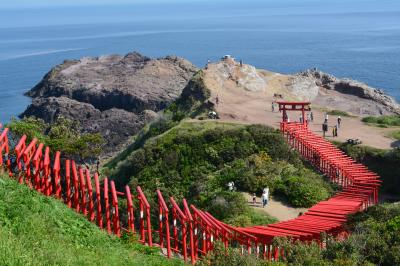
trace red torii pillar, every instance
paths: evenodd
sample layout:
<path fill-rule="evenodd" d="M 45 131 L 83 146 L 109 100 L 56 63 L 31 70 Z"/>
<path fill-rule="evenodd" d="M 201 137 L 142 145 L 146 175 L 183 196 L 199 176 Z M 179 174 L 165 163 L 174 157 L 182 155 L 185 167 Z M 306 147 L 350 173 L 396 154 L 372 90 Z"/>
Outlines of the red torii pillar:
<path fill-rule="evenodd" d="M 279 106 L 279 111 L 283 112 L 282 113 L 282 122 L 287 122 L 288 117 L 287 116 L 287 111 L 301 111 L 302 113 L 302 124 L 304 125 L 306 124 L 305 113 L 307 111 L 311 111 L 311 103 L 309 102 L 292 102 L 278 101 L 277 103 Z"/>

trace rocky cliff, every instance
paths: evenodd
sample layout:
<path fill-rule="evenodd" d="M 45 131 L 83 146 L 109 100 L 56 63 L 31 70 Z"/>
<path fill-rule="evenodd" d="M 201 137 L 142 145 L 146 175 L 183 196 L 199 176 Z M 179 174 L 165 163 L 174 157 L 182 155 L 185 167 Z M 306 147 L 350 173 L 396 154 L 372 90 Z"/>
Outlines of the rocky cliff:
<path fill-rule="evenodd" d="M 26 94 L 32 98 L 32 103 L 20 117 L 33 115 L 51 123 L 56 117 L 61 115 L 80 122 L 83 131 L 90 132 L 101 132 L 107 141 L 106 153 L 117 150 L 131 136 L 138 132 L 146 122 L 154 118 L 157 112 L 163 109 L 177 98 L 197 70 L 195 66 L 185 59 L 172 56 L 156 59 L 151 59 L 134 52 L 123 56 L 115 55 L 92 58 L 83 58 L 79 60 L 67 61 L 55 67 L 32 89 Z"/>
<path fill-rule="evenodd" d="M 296 75 L 300 77 L 314 80 L 315 84 L 322 89 L 325 89 L 325 94 L 322 90 L 320 94 L 326 95 L 331 93 L 329 91 L 340 93 L 342 98 L 349 98 L 349 100 L 353 99 L 353 110 L 357 105 L 358 107 L 361 99 L 365 108 L 359 107 L 357 108 L 361 110 L 354 112 L 360 115 L 377 115 L 396 114 L 400 114 L 400 106 L 394 99 L 386 94 L 383 90 L 371 87 L 361 82 L 349 79 L 341 79 L 329 74 L 313 69 L 309 69 Z M 339 102 L 342 99 L 334 99 L 332 96 L 330 99 L 326 99 L 326 104 L 335 100 Z M 336 109 L 341 109 L 340 107 Z"/>

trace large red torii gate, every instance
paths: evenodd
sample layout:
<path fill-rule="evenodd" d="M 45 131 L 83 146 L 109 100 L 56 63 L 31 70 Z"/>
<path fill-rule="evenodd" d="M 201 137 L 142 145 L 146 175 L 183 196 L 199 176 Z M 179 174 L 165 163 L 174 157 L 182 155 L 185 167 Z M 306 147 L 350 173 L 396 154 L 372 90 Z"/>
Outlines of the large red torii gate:
<path fill-rule="evenodd" d="M 293 102 L 281 101 L 277 101 L 277 103 L 279 106 L 279 111 L 283 112 L 282 113 L 282 122 L 288 122 L 287 110 L 288 111 L 301 111 L 302 113 L 302 120 L 303 124 L 306 124 L 305 113 L 307 111 L 311 111 L 311 103 L 309 102 Z"/>

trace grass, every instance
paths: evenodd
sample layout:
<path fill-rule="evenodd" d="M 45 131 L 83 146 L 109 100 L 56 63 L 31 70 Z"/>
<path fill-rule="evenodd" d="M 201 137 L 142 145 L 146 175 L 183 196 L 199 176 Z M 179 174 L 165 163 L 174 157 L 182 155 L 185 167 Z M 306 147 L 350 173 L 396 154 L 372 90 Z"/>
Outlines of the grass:
<path fill-rule="evenodd" d="M 346 117 L 354 117 L 348 113 L 344 111 L 338 110 L 330 110 L 326 112 L 328 113 L 326 114 L 339 116 Z"/>
<path fill-rule="evenodd" d="M 389 116 L 381 116 L 377 117 L 373 116 L 364 117 L 362 120 L 363 122 L 381 127 L 387 127 L 400 126 L 400 115 L 391 115 Z"/>
<path fill-rule="evenodd" d="M 0 265 L 7 265 L 180 265 L 184 263 L 176 260 L 169 260 L 159 255 L 159 250 L 143 246 L 127 238 L 123 240 L 109 235 L 66 206 L 58 200 L 44 196 L 13 180 L 6 177 L 0 177 Z"/>
<path fill-rule="evenodd" d="M 397 140 L 400 140 L 400 130 L 395 130 L 397 131 L 391 131 L 388 135 L 388 136 Z"/>

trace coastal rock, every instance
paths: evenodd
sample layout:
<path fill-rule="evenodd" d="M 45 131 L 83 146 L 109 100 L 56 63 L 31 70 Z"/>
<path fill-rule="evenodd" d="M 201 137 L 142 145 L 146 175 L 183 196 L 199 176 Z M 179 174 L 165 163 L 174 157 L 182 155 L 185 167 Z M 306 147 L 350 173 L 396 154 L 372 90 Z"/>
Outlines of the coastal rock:
<path fill-rule="evenodd" d="M 314 78 L 295 75 L 294 75 L 289 78 L 289 82 L 286 86 L 287 89 L 294 95 L 296 95 L 296 99 L 303 101 L 312 101 L 318 96 L 319 92 L 319 87 L 315 80 L 313 79 Z"/>
<path fill-rule="evenodd" d="M 50 123 L 60 115 L 80 122 L 83 132 L 100 132 L 107 141 L 106 152 L 116 151 L 125 143 L 128 138 L 138 132 L 144 124 L 155 117 L 157 112 L 165 108 L 177 98 L 197 70 L 197 68 L 187 60 L 173 56 L 156 59 L 151 59 L 135 52 L 123 56 L 114 55 L 65 61 L 51 70 L 45 76 L 27 95 L 33 98 L 32 103 L 20 117 L 33 115 Z"/>
<path fill-rule="evenodd" d="M 332 75 L 319 71 L 316 69 L 310 69 L 298 74 L 298 76 L 315 79 L 315 84 L 327 90 L 332 90 L 345 95 L 353 96 L 364 99 L 367 104 L 368 108 L 361 108 L 359 112 L 362 116 L 363 114 L 370 115 L 384 115 L 393 113 L 396 114 L 400 114 L 400 106 L 394 99 L 386 94 L 383 90 L 371 87 L 364 83 L 350 79 L 341 79 L 337 78 Z"/>

